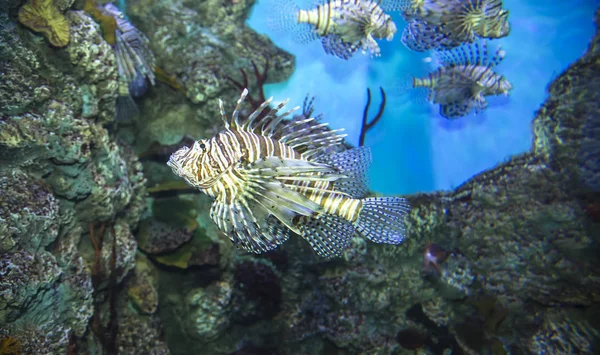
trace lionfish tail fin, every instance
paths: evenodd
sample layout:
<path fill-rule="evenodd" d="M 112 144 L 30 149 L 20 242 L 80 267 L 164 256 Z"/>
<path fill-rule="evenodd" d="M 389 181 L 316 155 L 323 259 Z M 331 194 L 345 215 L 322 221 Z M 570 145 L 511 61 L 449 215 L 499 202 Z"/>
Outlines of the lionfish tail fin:
<path fill-rule="evenodd" d="M 397 197 L 375 197 L 361 200 L 363 205 L 357 221 L 357 230 L 366 238 L 376 243 L 399 244 L 404 240 L 405 234 L 405 218 L 409 211 L 410 207 L 406 199 Z"/>
<path fill-rule="evenodd" d="M 269 9 L 269 13 L 266 17 L 266 26 L 273 31 L 290 33 L 295 41 L 302 43 L 307 43 L 317 38 L 316 34 L 308 23 L 301 23 L 298 21 L 300 9 L 294 0 L 266 0 Z"/>
<path fill-rule="evenodd" d="M 349 222 L 339 217 L 327 214 L 322 214 L 317 217 L 304 217 L 300 219 L 299 226 L 302 237 L 307 240 L 317 254 L 322 257 L 329 258 L 339 257 L 348 247 L 351 239 L 355 232 L 353 225 Z"/>

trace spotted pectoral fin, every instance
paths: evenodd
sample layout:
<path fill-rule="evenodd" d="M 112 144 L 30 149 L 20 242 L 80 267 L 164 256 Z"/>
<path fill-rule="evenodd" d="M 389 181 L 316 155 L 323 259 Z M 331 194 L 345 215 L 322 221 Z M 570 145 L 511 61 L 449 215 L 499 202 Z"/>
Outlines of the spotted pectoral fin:
<path fill-rule="evenodd" d="M 272 157 L 267 157 L 246 167 L 243 171 L 245 178 L 254 181 L 269 181 L 263 179 L 274 179 L 270 181 L 276 183 L 270 188 L 288 188 L 282 193 L 289 193 L 296 189 L 303 189 L 295 181 L 330 182 L 334 182 L 339 180 L 348 178 L 348 176 L 335 167 L 327 164 L 300 159 L 296 159 Z"/>
<path fill-rule="evenodd" d="M 294 219 L 297 215 L 306 216 L 312 216 L 322 212 L 322 207 L 288 185 L 272 176 L 268 176 L 261 174 L 253 174 L 241 169 L 238 173 L 245 182 L 245 186 L 242 193 L 246 200 L 256 208 L 260 208 L 264 209 L 277 218 L 291 229 L 297 231 L 294 225 Z"/>
<path fill-rule="evenodd" d="M 402 34 L 401 41 L 406 47 L 414 51 L 420 52 L 424 52 L 431 49 L 441 48 L 448 40 L 448 35 L 443 32 L 439 27 L 431 25 L 423 21 L 417 20 L 412 20 L 407 25 Z"/>
<path fill-rule="evenodd" d="M 360 47 L 360 44 L 354 43 L 346 42 L 338 35 L 330 34 L 321 38 L 321 42 L 326 54 L 332 55 L 347 60 L 351 58 L 354 54 Z"/>
<path fill-rule="evenodd" d="M 325 164 L 317 162 L 313 162 L 301 159 L 287 158 L 283 158 L 271 156 L 263 158 L 244 167 L 243 174 L 250 176 L 263 177 L 271 177 L 269 178 L 291 176 L 303 174 L 319 173 L 319 174 L 336 172 L 334 168 Z"/>
<path fill-rule="evenodd" d="M 471 100 L 462 100 L 460 101 L 456 101 L 441 105 L 439 111 L 442 116 L 449 119 L 453 119 L 461 117 L 467 115 L 472 108 Z"/>
<path fill-rule="evenodd" d="M 351 239 L 356 231 L 354 227 L 350 222 L 340 217 L 326 214 L 322 214 L 314 217 L 304 217 L 300 218 L 298 223 L 301 236 L 308 241 L 314 250 L 319 256 L 329 258 L 340 256 L 347 249 Z"/>
<path fill-rule="evenodd" d="M 384 11 L 405 11 L 409 10 L 413 3 L 413 1 L 409 0 L 380 0 L 379 5 Z"/>
<path fill-rule="evenodd" d="M 345 176 L 334 182 L 333 189 L 340 192 L 346 193 L 354 198 L 361 198 L 366 196 L 368 192 L 368 187 L 367 172 L 372 160 L 370 148 L 364 146 L 333 154 L 324 154 L 315 158 L 315 161 L 334 167 L 338 171 Z"/>
<path fill-rule="evenodd" d="M 275 248 L 287 240 L 292 233 L 292 231 L 284 225 L 265 208 L 261 208 L 255 201 L 249 201 L 243 197 L 236 199 L 230 203 L 226 203 L 223 201 L 215 200 L 211 208 L 210 216 L 219 229 L 225 233 L 237 247 L 256 253 L 261 253 Z"/>

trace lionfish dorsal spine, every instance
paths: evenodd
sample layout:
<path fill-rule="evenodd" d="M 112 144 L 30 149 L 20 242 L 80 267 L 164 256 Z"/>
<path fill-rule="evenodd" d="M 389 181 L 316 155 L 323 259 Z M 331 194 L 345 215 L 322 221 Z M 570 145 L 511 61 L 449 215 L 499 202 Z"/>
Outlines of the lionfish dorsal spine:
<path fill-rule="evenodd" d="M 223 101 L 219 98 L 218 101 L 221 119 L 223 121 L 225 129 L 228 130 L 230 129 L 229 121 L 227 118 L 226 112 L 225 110 Z"/>
<path fill-rule="evenodd" d="M 273 99 L 273 97 L 270 97 L 265 101 L 248 117 L 247 121 L 243 124 L 242 129 L 247 130 L 253 130 L 253 126 L 254 122 L 267 107 L 269 106 Z"/>
<path fill-rule="evenodd" d="M 244 101 L 248 94 L 248 89 L 246 88 L 245 87 L 240 97 L 237 101 L 236 105 L 232 114 L 232 124 L 234 127 L 240 129 L 241 125 L 239 121 L 239 114 L 241 109 L 241 105 L 243 101 Z"/>

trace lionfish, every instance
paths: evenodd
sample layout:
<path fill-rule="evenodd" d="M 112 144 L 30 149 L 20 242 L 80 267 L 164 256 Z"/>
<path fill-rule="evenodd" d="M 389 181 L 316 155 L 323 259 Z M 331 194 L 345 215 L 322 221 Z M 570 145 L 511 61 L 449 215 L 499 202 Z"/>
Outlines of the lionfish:
<path fill-rule="evenodd" d="M 210 213 L 211 218 L 220 230 L 226 234 L 237 247 L 255 253 L 261 253 L 275 248 L 295 233 L 307 241 L 319 256 L 332 257 L 341 255 L 356 232 L 376 243 L 401 244 L 405 233 L 404 219 L 409 210 L 407 200 L 397 197 L 367 197 L 366 172 L 371 160 L 370 150 L 364 146 L 331 154 L 329 150 L 343 144 L 344 135 L 338 130 L 326 129 L 327 123 L 319 123 L 313 118 L 286 120 L 297 107 L 279 115 L 280 110 L 287 104 L 287 100 L 273 108 L 269 108 L 272 98 L 264 102 L 245 120 L 240 120 L 241 105 L 249 92 L 244 89 L 231 116 L 227 118 L 223 103 L 219 100 L 220 114 L 226 128 L 212 138 L 196 141 L 192 147 L 183 147 L 172 154 L 167 164 L 175 174 L 183 178 L 187 183 L 214 198 Z"/>
<path fill-rule="evenodd" d="M 508 11 L 503 8 L 502 0 L 403 0 L 401 6 L 402 15 L 408 23 L 402 34 L 401 40 L 404 45 L 413 50 L 420 52 L 438 48 L 449 49 L 459 46 L 464 43 L 474 42 L 478 38 L 485 38 L 492 39 L 505 37 L 510 33 L 510 27 L 508 21 Z"/>
<path fill-rule="evenodd" d="M 397 31 L 396 26 L 391 17 L 383 11 L 387 9 L 394 10 L 400 0 L 386 0 L 382 2 L 367 0 L 328 0 L 318 1 L 316 7 L 306 10 L 302 10 L 291 0 L 271 0 L 275 2 L 271 7 L 274 12 L 268 19 L 269 27 L 277 31 L 288 31 L 293 33 L 296 40 L 301 43 L 306 43 L 319 38 L 326 53 L 344 59 L 350 59 L 360 48 L 363 54 L 370 52 L 371 56 L 380 56 L 380 49 L 374 38 L 385 38 L 390 42 Z"/>
<path fill-rule="evenodd" d="M 148 81 L 153 87 L 155 83 L 154 71 L 156 67 L 154 55 L 149 46 L 149 41 L 147 37 L 127 20 L 125 16 L 117 7 L 110 3 L 104 5 L 104 9 L 116 20 L 117 27 L 115 31 L 115 50 L 117 65 L 119 82 L 117 102 L 117 121 L 121 121 L 126 120 L 133 116 L 137 115 L 138 111 L 137 107 L 132 97 L 140 97 L 148 90 Z"/>
<path fill-rule="evenodd" d="M 440 105 L 440 114 L 444 117 L 450 119 L 461 117 L 473 110 L 477 113 L 486 109 L 488 104 L 484 96 L 507 94 L 512 90 L 512 85 L 505 77 L 494 72 L 494 68 L 505 58 L 505 53 L 499 46 L 493 57 L 489 58 L 486 41 L 481 44 L 477 43 L 467 44 L 452 50 L 436 52 L 441 67 L 422 78 L 413 78 L 412 83 L 413 88 L 425 88 L 429 90 L 428 101 Z"/>

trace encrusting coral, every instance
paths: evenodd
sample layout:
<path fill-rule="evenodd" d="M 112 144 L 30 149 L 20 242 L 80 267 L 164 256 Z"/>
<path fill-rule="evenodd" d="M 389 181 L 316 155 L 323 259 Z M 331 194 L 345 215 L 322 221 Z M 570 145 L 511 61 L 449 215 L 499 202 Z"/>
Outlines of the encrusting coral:
<path fill-rule="evenodd" d="M 40 32 L 44 34 L 51 44 L 57 47 L 65 47 L 69 42 L 69 24 L 65 16 L 60 11 L 53 0 L 30 0 L 19 10 L 18 17 L 19 21 L 25 26 L 36 32 Z"/>

